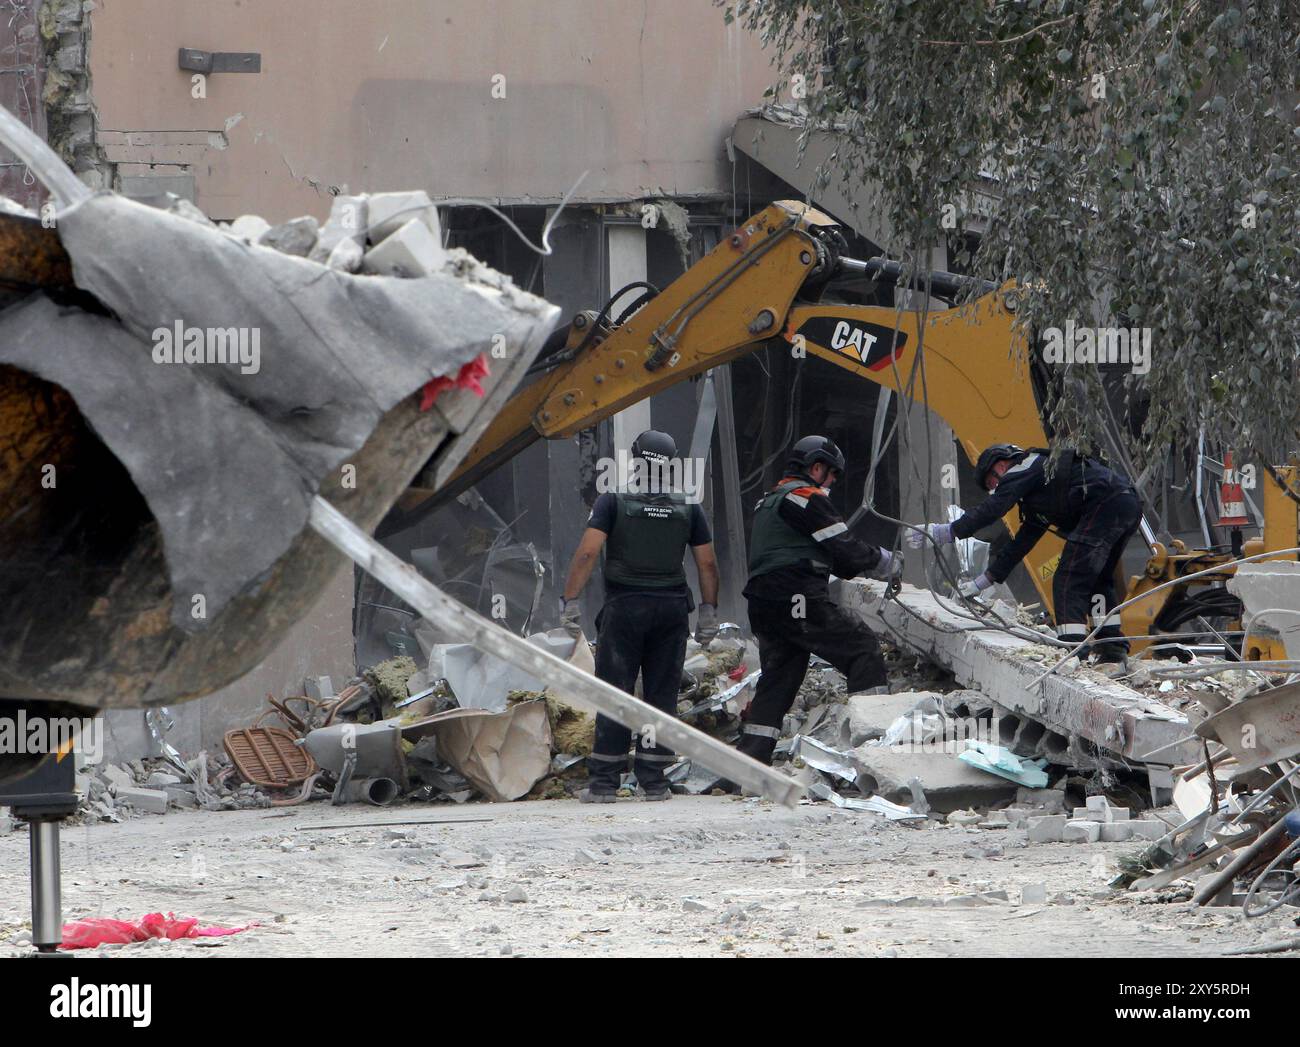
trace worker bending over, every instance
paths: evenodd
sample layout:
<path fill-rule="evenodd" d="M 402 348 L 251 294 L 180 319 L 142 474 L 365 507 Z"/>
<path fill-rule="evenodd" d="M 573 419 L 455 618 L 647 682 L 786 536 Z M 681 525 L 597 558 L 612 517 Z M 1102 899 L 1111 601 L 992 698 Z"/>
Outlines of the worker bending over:
<path fill-rule="evenodd" d="M 758 644 L 761 673 L 753 699 L 743 715 L 739 751 L 770 765 L 784 717 L 797 696 L 813 653 L 826 660 L 846 676 L 849 694 L 888 694 L 886 667 L 876 638 L 861 619 L 844 611 L 830 600 L 828 586 L 830 574 L 846 579 L 862 574 L 885 581 L 902 574 L 902 557 L 853 537 L 828 497 L 829 489 L 845 471 L 845 458 L 831 439 L 814 435 L 801 438 L 791 449 L 786 476 L 758 502 L 750 540 L 749 577 L 745 590 L 750 626 Z M 712 786 L 728 792 L 740 791 L 734 783 L 724 779 Z"/>
<path fill-rule="evenodd" d="M 1130 479 L 1096 461 L 1070 450 L 1063 451 L 1049 477 L 1050 450 L 1042 448 L 1023 449 L 1013 444 L 994 444 L 981 453 L 975 467 L 977 481 L 991 496 L 951 524 L 927 524 L 909 532 L 906 541 L 912 548 L 920 548 L 927 534 L 939 545 L 966 538 L 1005 515 L 1014 504 L 1020 508 L 1021 524 L 1013 539 L 982 574 L 960 586 L 959 592 L 967 598 L 1005 579 L 1048 529 L 1055 530 L 1066 542 L 1053 578 L 1053 596 L 1058 638 L 1073 645 L 1082 642 L 1089 631 L 1088 620 L 1093 614 L 1102 623 L 1093 652 L 1097 661 L 1124 663 L 1128 649 L 1118 616 L 1110 613 L 1117 604 L 1117 568 L 1127 543 L 1141 522 L 1141 502 Z M 1086 649 L 1079 652 L 1080 659 L 1091 653 Z"/>
<path fill-rule="evenodd" d="M 719 576 L 710 529 L 699 504 L 692 504 L 668 482 L 677 448 L 670 435 L 650 429 L 637 437 L 631 448 L 634 479 L 627 492 L 601 494 L 595 503 L 569 570 L 563 594 L 562 624 L 581 641 L 579 597 L 604 546 L 605 601 L 597 618 L 596 676 L 631 694 L 640 673 L 644 700 L 664 712 L 675 715 L 689 629 L 688 616 L 693 607 L 683 568 L 684 551 L 689 544 L 698 569 L 701 597 L 695 639 L 705 647 L 718 635 L 716 610 Z M 589 786 L 580 796 L 582 802 L 613 803 L 626 765 L 632 731 L 601 713 L 596 719 L 594 747 L 588 762 Z M 676 758 L 672 751 L 657 743 L 652 733 L 639 735 L 634 760 L 635 775 L 648 801 L 665 800 L 672 796 L 664 771 Z"/>

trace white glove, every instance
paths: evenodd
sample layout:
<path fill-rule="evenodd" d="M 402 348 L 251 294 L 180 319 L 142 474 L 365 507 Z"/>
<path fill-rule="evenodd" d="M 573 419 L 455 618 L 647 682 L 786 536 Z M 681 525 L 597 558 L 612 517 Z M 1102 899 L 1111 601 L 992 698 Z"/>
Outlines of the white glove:
<path fill-rule="evenodd" d="M 907 529 L 905 536 L 905 542 L 908 547 L 914 549 L 919 549 L 923 547 L 927 536 L 937 545 L 951 544 L 954 540 L 952 533 L 952 524 L 922 524 Z"/>
<path fill-rule="evenodd" d="M 703 648 L 707 648 L 718 634 L 719 630 L 716 607 L 711 604 L 703 603 L 698 607 L 697 623 L 694 639 Z"/>
<path fill-rule="evenodd" d="M 578 599 L 564 599 L 560 619 L 560 626 L 576 638 L 581 637 L 583 632 L 581 621 L 581 607 Z"/>
<path fill-rule="evenodd" d="M 882 548 L 880 552 L 881 556 L 879 563 L 867 573 L 867 577 L 877 580 L 888 582 L 902 574 L 904 566 L 904 559 L 901 553 L 893 553 Z"/>
<path fill-rule="evenodd" d="M 986 572 L 971 580 L 961 582 L 958 588 L 959 595 L 964 598 L 973 598 L 979 593 L 993 585 L 993 581 Z"/>

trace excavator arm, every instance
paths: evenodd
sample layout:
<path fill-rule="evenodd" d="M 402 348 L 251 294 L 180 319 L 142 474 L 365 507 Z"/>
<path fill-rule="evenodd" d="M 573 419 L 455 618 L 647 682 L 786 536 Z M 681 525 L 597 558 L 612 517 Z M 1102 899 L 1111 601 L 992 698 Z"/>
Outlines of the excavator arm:
<path fill-rule="evenodd" d="M 861 271 L 865 264 L 838 258 L 834 245 L 835 220 L 801 203 L 779 201 L 759 213 L 621 325 L 592 334 L 596 318 L 582 313 L 571 328 L 565 352 L 576 354 L 515 394 L 470 452 L 458 472 L 416 511 L 427 510 L 466 488 L 537 439 L 569 436 L 667 387 L 781 339 L 795 357 L 815 356 L 904 396 L 918 347 L 924 345 L 923 371 L 911 389 L 950 426 L 972 462 L 983 447 L 1000 440 L 1041 447 L 1046 441 L 1029 378 L 1024 342 L 1013 330 L 1015 291 L 1010 287 L 992 290 L 961 310 L 935 311 L 926 318 L 923 341 L 919 336 L 919 314 L 887 307 L 803 303 L 799 299 L 843 267 Z M 1051 608 L 1051 578 L 1061 550 L 1060 539 L 1047 534 L 1025 561 L 1047 608 Z M 1019 524 L 1013 513 L 1006 521 L 1013 531 Z"/>

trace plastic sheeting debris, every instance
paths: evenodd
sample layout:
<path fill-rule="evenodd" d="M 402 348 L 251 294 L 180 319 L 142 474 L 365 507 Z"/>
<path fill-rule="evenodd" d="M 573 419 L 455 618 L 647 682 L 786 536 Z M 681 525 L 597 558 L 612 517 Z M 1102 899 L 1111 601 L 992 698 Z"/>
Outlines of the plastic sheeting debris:
<path fill-rule="evenodd" d="M 958 759 L 972 766 L 1030 788 L 1045 788 L 1048 783 L 1048 777 L 1044 769 L 1046 760 L 1034 761 L 1022 760 L 1005 747 L 968 738 L 965 752 L 958 754 Z"/>
<path fill-rule="evenodd" d="M 165 939 L 172 940 L 227 936 L 244 932 L 257 924 L 252 924 L 242 927 L 199 926 L 198 918 L 177 917 L 173 914 L 150 913 L 135 921 L 125 921 L 108 918 L 88 918 L 63 925 L 61 949 L 69 951 L 94 947 L 105 944 L 127 944 L 143 942 L 152 939 Z"/>

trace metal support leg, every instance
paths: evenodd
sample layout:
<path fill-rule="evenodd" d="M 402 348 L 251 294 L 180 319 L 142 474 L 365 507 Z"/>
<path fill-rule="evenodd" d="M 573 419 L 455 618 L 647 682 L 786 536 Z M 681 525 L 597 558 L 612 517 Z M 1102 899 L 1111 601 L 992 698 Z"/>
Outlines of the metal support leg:
<path fill-rule="evenodd" d="M 0 807 L 10 806 L 14 818 L 27 823 L 30 835 L 30 879 L 32 906 L 32 941 L 40 956 L 69 956 L 58 949 L 62 941 L 62 919 L 59 823 L 76 811 L 78 798 L 75 788 L 75 758 L 71 751 L 61 756 L 51 755 L 43 759 L 25 776 L 5 781 L 0 787 Z"/>
<path fill-rule="evenodd" d="M 32 907 L 32 938 L 34 947 L 41 953 L 54 953 L 62 941 L 61 877 L 60 872 L 59 819 L 42 819 L 29 821 L 30 839 L 30 872 Z"/>

